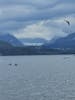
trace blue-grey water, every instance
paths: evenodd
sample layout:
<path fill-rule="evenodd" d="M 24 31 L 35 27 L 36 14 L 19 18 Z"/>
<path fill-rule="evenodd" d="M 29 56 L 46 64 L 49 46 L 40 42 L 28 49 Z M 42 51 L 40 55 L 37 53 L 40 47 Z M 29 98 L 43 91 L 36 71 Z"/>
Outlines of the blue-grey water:
<path fill-rule="evenodd" d="M 1 55 L 0 60 L 0 100 L 75 100 L 75 56 L 73 55 L 57 55 L 55 56 L 18 56 L 2 57 Z M 17 64 L 19 65 L 14 65 Z"/>

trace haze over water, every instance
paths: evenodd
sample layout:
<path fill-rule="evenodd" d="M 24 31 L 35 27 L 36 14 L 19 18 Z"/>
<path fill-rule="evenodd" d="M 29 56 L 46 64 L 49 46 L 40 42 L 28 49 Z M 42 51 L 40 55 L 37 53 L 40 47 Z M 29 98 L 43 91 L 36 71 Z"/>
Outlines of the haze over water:
<path fill-rule="evenodd" d="M 73 55 L 57 55 L 55 56 L 18 56 L 0 57 L 0 100 L 75 100 L 75 56 Z M 18 65 L 15 65 L 16 64 Z"/>

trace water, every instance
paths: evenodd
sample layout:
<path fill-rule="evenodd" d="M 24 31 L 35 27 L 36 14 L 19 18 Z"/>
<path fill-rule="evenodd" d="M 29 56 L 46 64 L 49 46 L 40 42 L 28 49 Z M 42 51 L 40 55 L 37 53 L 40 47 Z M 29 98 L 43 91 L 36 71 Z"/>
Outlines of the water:
<path fill-rule="evenodd" d="M 0 60 L 0 100 L 75 100 L 75 56 L 73 55 L 58 55 L 56 56 L 24 56 L 2 57 L 1 55 Z M 13 64 L 17 63 L 18 65 L 16 66 Z M 8 65 L 11 63 L 13 65 Z"/>

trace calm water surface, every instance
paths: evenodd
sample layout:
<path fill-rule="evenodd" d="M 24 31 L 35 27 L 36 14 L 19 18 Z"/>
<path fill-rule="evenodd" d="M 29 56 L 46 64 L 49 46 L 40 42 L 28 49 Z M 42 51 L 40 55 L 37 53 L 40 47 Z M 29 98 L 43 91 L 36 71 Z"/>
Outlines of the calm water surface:
<path fill-rule="evenodd" d="M 73 55 L 58 55 L 56 56 L 18 56 L 2 57 L 1 55 L 0 60 L 0 100 L 75 100 L 75 56 Z M 14 65 L 17 64 L 19 65 Z"/>

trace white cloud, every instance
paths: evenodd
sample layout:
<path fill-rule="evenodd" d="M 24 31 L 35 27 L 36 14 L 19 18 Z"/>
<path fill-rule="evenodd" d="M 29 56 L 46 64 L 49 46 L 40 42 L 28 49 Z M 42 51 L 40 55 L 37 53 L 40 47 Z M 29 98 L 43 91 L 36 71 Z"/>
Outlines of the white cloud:
<path fill-rule="evenodd" d="M 40 21 L 34 24 L 29 25 L 23 29 L 18 31 L 17 33 L 14 33 L 16 37 L 21 38 L 44 38 L 48 40 L 50 40 L 55 37 L 62 36 L 66 35 L 64 33 L 66 32 L 63 32 L 63 29 L 62 24 L 63 24 L 61 20 L 61 24 L 59 20 L 47 20 L 45 21 Z"/>

